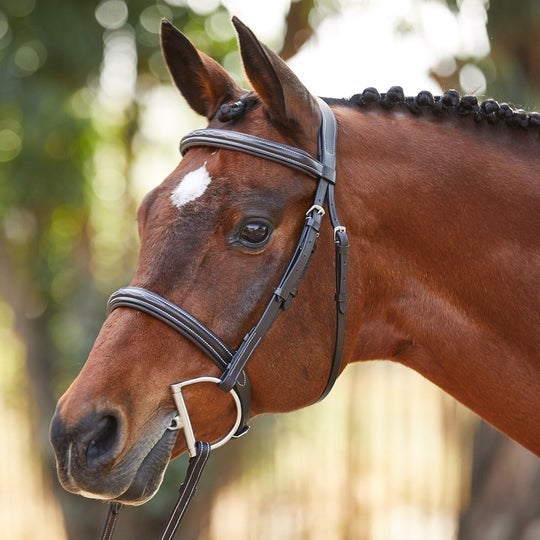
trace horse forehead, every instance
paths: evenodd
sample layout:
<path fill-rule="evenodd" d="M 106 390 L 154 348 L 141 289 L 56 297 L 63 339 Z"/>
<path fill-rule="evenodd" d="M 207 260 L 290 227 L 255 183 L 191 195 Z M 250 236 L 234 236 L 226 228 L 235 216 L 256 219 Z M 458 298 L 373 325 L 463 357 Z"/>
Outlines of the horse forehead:
<path fill-rule="evenodd" d="M 207 161 L 205 161 L 202 166 L 188 172 L 182 176 L 173 189 L 170 195 L 170 199 L 173 205 L 179 210 L 186 204 L 197 199 L 203 195 L 213 180 L 207 168 Z"/>

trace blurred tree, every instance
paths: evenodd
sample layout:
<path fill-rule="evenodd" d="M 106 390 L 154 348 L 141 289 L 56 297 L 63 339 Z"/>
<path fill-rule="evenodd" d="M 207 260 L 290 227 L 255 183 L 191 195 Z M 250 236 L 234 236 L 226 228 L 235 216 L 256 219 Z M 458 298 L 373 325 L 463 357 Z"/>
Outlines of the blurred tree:
<path fill-rule="evenodd" d="M 306 43 L 313 34 L 314 30 L 310 22 L 310 12 L 315 6 L 315 0 L 304 0 L 292 3 L 286 21 L 286 30 L 283 45 L 279 54 L 286 60 L 295 55 L 304 43 Z"/>
<path fill-rule="evenodd" d="M 469 62 L 477 64 L 485 74 L 487 81 L 486 94 L 502 101 L 512 99 L 513 103 L 531 110 L 537 108 L 540 98 L 540 4 L 535 0 L 522 0 L 512 3 L 501 0 L 492 0 L 483 2 L 487 7 L 487 30 L 490 42 L 490 54 L 483 58 L 475 58 L 459 57 L 455 58 L 457 69 L 449 75 L 441 76 L 434 71 L 433 75 L 442 88 L 459 88 L 459 76 L 461 68 Z M 457 13 L 464 3 L 452 0 L 445 0 L 450 9 Z"/>
<path fill-rule="evenodd" d="M 0 0 L 0 296 L 13 310 L 15 329 L 26 346 L 25 368 L 35 417 L 34 433 L 46 466 L 56 487 L 53 457 L 48 440 L 48 427 L 58 396 L 79 371 L 102 321 L 107 292 L 129 280 L 138 246 L 133 224 L 134 198 L 128 179 L 133 139 L 140 123 L 139 95 L 149 88 L 169 79 L 159 49 L 159 24 L 161 17 L 168 17 L 210 55 L 220 61 L 236 47 L 234 34 L 222 31 L 230 16 L 221 4 L 210 14 L 195 12 L 185 2 L 136 0 L 81 0 L 74 2 L 67 0 Z M 57 487 L 57 495 L 63 506 L 69 538 L 96 537 L 102 524 L 103 506 L 68 494 Z M 127 64 L 131 59 L 138 74 L 129 93 L 107 92 L 107 53 L 113 51 L 123 54 Z M 303 43 L 293 36 L 304 35 L 313 1 L 293 3 L 292 13 L 301 12 L 303 17 L 290 16 L 288 55 Z M 164 517 L 160 501 L 142 512 L 136 528 L 142 536 L 144 527 L 153 532 Z M 113 218 L 115 234 L 105 235 Z M 115 166 L 102 168 L 103 162 L 113 160 Z M 125 535 L 133 536 L 128 526 Z"/>
<path fill-rule="evenodd" d="M 494 63 L 496 75 L 491 82 L 491 88 L 504 96 L 508 96 L 530 109 L 538 106 L 540 99 L 540 3 L 535 0 L 523 0 L 511 3 L 500 0 L 490 0 L 489 6 L 487 27 L 491 42 L 491 50 L 490 57 Z"/>
<path fill-rule="evenodd" d="M 56 1 L 36 4 L 33 0 L 0 2 L 0 19 L 3 23 L 0 45 L 0 294 L 13 310 L 16 329 L 25 343 L 27 378 L 35 411 L 34 442 L 41 450 L 48 468 L 52 472 L 54 467 L 48 440 L 48 424 L 55 405 L 54 382 L 67 366 L 71 374 L 76 367 L 68 367 L 88 346 L 79 330 L 85 327 L 96 328 L 96 322 L 90 322 L 88 311 L 75 309 L 75 303 L 81 301 L 83 306 L 93 306 L 88 300 L 93 285 L 88 266 L 88 222 L 87 179 L 84 174 L 84 165 L 91 155 L 94 139 L 91 123 L 87 116 L 69 111 L 72 97 L 87 84 L 88 77 L 99 65 L 101 58 L 101 28 L 87 21 L 94 21 L 94 3 L 89 1 L 75 4 Z"/>
<path fill-rule="evenodd" d="M 474 441 L 473 465 L 470 498 L 470 502 L 460 520 L 458 540 L 476 540 L 480 537 L 484 540 L 535 540 L 540 538 L 540 463 L 538 458 L 482 421 L 476 430 Z"/>

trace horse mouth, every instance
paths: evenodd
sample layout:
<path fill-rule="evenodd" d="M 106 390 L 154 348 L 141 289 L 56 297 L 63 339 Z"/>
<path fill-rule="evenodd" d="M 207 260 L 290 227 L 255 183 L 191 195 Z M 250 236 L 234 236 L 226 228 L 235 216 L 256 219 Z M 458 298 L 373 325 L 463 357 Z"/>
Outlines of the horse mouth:
<path fill-rule="evenodd" d="M 139 505 L 143 504 L 153 497 L 158 490 L 162 482 L 168 464 L 171 458 L 172 452 L 176 438 L 176 433 L 167 430 L 158 442 L 143 459 L 132 481 L 124 492 L 120 495 L 111 500 L 124 504 L 133 505 Z"/>
<path fill-rule="evenodd" d="M 108 470 L 82 466 L 77 458 L 73 458 L 71 449 L 63 456 L 57 455 L 57 466 L 59 479 L 63 487 L 68 491 L 89 498 L 110 501 L 114 501 L 129 505 L 139 505 L 143 504 L 153 497 L 160 487 L 176 441 L 177 432 L 166 429 L 155 443 L 144 453 L 148 446 L 143 445 L 132 449 L 126 455 L 114 468 Z"/>

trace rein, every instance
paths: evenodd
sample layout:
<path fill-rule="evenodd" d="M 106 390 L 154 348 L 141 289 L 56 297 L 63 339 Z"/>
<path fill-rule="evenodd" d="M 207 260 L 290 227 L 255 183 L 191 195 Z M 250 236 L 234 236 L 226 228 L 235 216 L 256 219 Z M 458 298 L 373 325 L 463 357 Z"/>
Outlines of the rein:
<path fill-rule="evenodd" d="M 172 421 L 169 430 L 183 430 L 187 443 L 190 460 L 185 480 L 180 487 L 180 495 L 160 540 L 169 540 L 173 538 L 192 498 L 202 471 L 212 449 L 223 445 L 233 437 L 239 437 L 247 432 L 250 414 L 251 388 L 245 367 L 263 337 L 280 314 L 289 307 L 297 292 L 315 248 L 326 206 L 334 232 L 336 279 L 336 319 L 335 342 L 331 369 L 326 385 L 318 399 L 322 400 L 331 390 L 340 371 L 344 337 L 347 296 L 348 240 L 346 229 L 339 222 L 334 198 L 337 126 L 333 112 L 325 102 L 318 98 L 322 118 L 319 133 L 319 161 L 303 150 L 240 132 L 215 129 L 204 129 L 193 131 L 181 140 L 180 149 L 183 156 L 193 146 L 207 146 L 239 151 L 279 163 L 309 175 L 318 181 L 313 203 L 307 212 L 304 226 L 294 253 L 279 284 L 256 325 L 248 332 L 237 350 L 231 348 L 199 320 L 178 306 L 151 291 L 136 287 L 125 287 L 112 294 L 108 303 L 109 312 L 119 307 L 129 307 L 145 312 L 168 325 L 200 348 L 223 372 L 220 378 L 201 377 L 171 385 L 178 414 Z M 196 440 L 181 389 L 194 383 L 214 383 L 234 399 L 237 412 L 235 424 L 223 438 L 212 444 Z M 111 540 L 121 503 L 111 501 L 108 515 L 100 540 Z"/>

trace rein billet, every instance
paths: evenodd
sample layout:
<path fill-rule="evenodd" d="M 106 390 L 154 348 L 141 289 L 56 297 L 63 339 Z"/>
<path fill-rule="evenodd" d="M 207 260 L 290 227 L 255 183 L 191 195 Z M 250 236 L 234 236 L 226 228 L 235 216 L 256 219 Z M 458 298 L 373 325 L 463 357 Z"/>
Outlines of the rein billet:
<path fill-rule="evenodd" d="M 151 291 L 136 287 L 125 287 L 112 294 L 108 303 L 109 312 L 119 307 L 128 307 L 142 311 L 164 322 L 201 349 L 223 372 L 221 377 L 200 377 L 170 385 L 178 412 L 168 429 L 183 430 L 190 458 L 186 476 L 180 487 L 179 497 L 160 540 L 172 540 L 191 500 L 211 450 L 247 432 L 250 413 L 251 389 L 245 366 L 263 337 L 280 314 L 289 307 L 296 295 L 315 248 L 326 206 L 333 227 L 336 259 L 336 324 L 334 352 L 329 376 L 319 401 L 329 393 L 340 371 L 345 329 L 345 316 L 347 304 L 347 277 L 349 244 L 346 229 L 339 223 L 334 197 L 337 125 L 333 112 L 323 100 L 318 99 L 321 115 L 318 144 L 319 160 L 314 159 L 304 150 L 244 133 L 210 128 L 193 131 L 181 140 L 180 149 L 183 156 L 193 146 L 215 147 L 238 151 L 276 162 L 307 174 L 318 181 L 313 203 L 306 213 L 305 223 L 294 253 L 279 284 L 256 325 L 247 333 L 238 349 L 234 350 L 196 318 L 178 306 Z M 237 413 L 234 425 L 223 438 L 212 444 L 196 440 L 182 393 L 183 388 L 194 384 L 214 382 L 222 390 L 230 394 L 235 402 Z M 112 500 L 100 540 L 111 540 L 121 504 Z"/>

